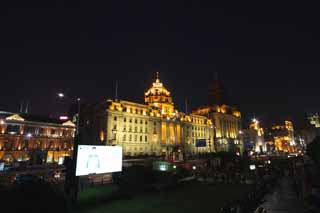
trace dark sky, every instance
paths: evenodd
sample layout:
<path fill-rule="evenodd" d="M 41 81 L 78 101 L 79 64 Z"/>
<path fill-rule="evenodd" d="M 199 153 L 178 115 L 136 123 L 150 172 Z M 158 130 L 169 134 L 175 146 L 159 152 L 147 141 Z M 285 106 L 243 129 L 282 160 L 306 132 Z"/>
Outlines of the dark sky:
<path fill-rule="evenodd" d="M 1 74 L 0 87 L 1 99 L 0 110 L 17 111 L 21 101 L 29 100 L 31 113 L 57 113 L 67 104 L 54 96 L 57 91 L 63 91 L 71 97 L 80 96 L 84 101 L 93 102 L 114 96 L 115 81 L 119 81 L 119 95 L 121 99 L 143 102 L 143 93 L 154 79 L 156 70 L 160 72 L 161 79 L 174 96 L 174 100 L 180 110 L 184 111 L 184 99 L 188 99 L 190 108 L 206 104 L 208 87 L 216 71 L 220 73 L 231 103 L 239 108 L 247 118 L 255 116 L 267 122 L 274 121 L 284 118 L 291 118 L 296 120 L 309 111 L 319 111 L 320 103 L 319 65 L 320 47 L 319 13 L 317 5 L 300 5 L 262 2 L 245 4 L 242 0 L 235 4 L 228 1 L 164 1 L 130 1 L 110 0 L 99 3 L 92 1 L 21 1 L 20 5 L 16 1 L 0 7 L 0 66 Z"/>

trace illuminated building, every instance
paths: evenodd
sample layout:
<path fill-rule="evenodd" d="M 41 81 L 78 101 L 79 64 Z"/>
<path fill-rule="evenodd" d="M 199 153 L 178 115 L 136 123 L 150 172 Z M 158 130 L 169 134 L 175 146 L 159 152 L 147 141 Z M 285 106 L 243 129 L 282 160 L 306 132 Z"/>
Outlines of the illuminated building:
<path fill-rule="evenodd" d="M 247 151 L 253 151 L 259 153 L 266 152 L 267 150 L 266 143 L 265 145 L 264 138 L 264 131 L 262 127 L 261 129 L 260 122 L 256 119 L 252 119 L 252 121 L 249 126 L 249 129 L 247 129 L 243 130 L 243 141 L 245 145 Z"/>
<path fill-rule="evenodd" d="M 318 113 L 314 113 L 316 114 L 309 115 L 308 118 L 309 121 L 311 125 L 312 125 L 316 128 L 320 128 L 320 117 Z"/>
<path fill-rule="evenodd" d="M 273 125 L 271 129 L 267 130 L 266 138 L 265 139 L 269 146 L 272 147 L 272 151 L 279 152 L 286 152 L 293 153 L 297 151 L 297 148 L 294 136 L 294 130 L 293 125 L 291 121 L 285 121 L 285 123 L 281 125 Z"/>
<path fill-rule="evenodd" d="M 81 141 L 97 144 L 117 145 L 123 147 L 124 155 L 129 156 L 152 155 L 161 156 L 161 155 L 173 160 L 183 159 L 181 157 L 193 155 L 199 153 L 214 152 L 213 131 L 211 120 L 204 116 L 199 115 L 182 113 L 175 109 L 171 94 L 163 85 L 160 81 L 158 73 L 156 79 L 152 85 L 144 94 L 144 98 L 145 104 L 141 104 L 123 100 L 108 100 L 101 104 L 83 107 L 81 123 L 81 132 L 86 133 L 81 136 Z M 201 139 L 206 141 L 205 147 L 196 147 L 196 142 Z"/>
<path fill-rule="evenodd" d="M 219 80 L 217 78 L 213 83 L 213 87 L 209 91 L 209 101 L 208 106 L 198 108 L 193 110 L 193 114 L 205 116 L 213 122 L 215 137 L 215 142 L 216 150 L 218 151 L 239 152 L 243 152 L 243 143 L 241 138 L 240 131 L 241 113 L 237 109 L 226 104 L 226 100 L 223 89 Z"/>
<path fill-rule="evenodd" d="M 45 117 L 27 114 L 17 114 L 6 112 L 0 112 L 0 160 L 3 160 L 8 163 L 12 163 L 16 161 L 27 161 L 38 164 L 58 162 L 59 158 L 71 155 L 72 151 L 75 126 L 71 121 L 63 121 L 54 119 L 50 119 Z"/>

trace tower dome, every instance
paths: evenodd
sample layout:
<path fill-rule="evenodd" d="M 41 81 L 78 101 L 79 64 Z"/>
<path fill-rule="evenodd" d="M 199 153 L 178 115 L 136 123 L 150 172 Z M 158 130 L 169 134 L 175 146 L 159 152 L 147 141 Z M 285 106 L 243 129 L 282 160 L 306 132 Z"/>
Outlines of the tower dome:
<path fill-rule="evenodd" d="M 149 105 L 157 108 L 160 109 L 162 114 L 170 114 L 174 112 L 174 104 L 172 101 L 171 93 L 166 89 L 160 81 L 159 77 L 159 73 L 157 71 L 156 76 L 156 80 L 152 85 L 145 93 L 145 103 Z"/>

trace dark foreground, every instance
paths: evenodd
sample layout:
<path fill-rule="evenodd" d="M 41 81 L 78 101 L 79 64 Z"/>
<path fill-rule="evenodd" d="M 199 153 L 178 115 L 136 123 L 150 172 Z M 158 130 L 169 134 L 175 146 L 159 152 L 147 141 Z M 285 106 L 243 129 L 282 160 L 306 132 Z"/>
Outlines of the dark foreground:
<path fill-rule="evenodd" d="M 201 183 L 190 183 L 175 189 L 162 191 L 155 193 L 148 193 L 141 195 L 137 195 L 133 197 L 125 199 L 108 201 L 97 203 L 97 199 L 101 198 L 100 190 L 108 191 L 108 189 L 92 189 L 85 192 L 80 196 L 80 200 L 78 208 L 79 212 L 97 213 L 104 212 L 123 213 L 127 212 L 134 213 L 141 213 L 145 212 L 160 213 L 166 212 L 167 213 L 186 213 L 203 212 L 218 213 L 223 206 L 227 205 L 230 201 L 240 199 L 253 189 L 253 186 L 247 185 L 226 185 L 222 184 L 216 185 Z"/>

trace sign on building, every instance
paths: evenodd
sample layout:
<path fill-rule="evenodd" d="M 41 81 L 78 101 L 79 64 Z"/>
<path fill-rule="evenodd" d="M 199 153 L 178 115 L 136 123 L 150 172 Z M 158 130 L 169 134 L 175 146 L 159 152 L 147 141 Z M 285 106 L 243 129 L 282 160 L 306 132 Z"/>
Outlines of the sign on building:
<path fill-rule="evenodd" d="M 196 147 L 206 147 L 206 139 L 197 139 L 196 142 Z"/>

